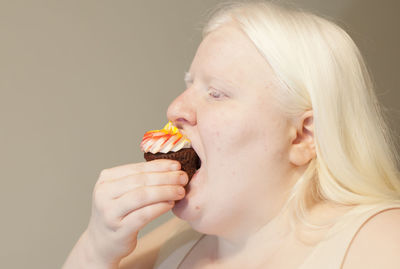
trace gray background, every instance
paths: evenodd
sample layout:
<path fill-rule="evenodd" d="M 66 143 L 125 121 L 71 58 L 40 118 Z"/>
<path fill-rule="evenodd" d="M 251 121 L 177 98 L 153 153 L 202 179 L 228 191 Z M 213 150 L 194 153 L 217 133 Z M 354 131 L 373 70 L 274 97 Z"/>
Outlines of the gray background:
<path fill-rule="evenodd" d="M 166 110 L 170 102 L 184 89 L 183 74 L 188 69 L 200 39 L 200 28 L 209 10 L 222 1 L 208 0 L 162 0 L 112 1 L 92 0 L 36 1 L 0 0 L 0 7 L 0 152 L 1 178 L 0 209 L 1 215 L 0 268 L 59 268 L 89 221 L 92 190 L 101 170 L 119 165 L 143 161 L 139 146 L 144 131 L 161 128 L 166 122 Z M 400 41 L 398 29 L 400 4 L 395 0 L 299 0 L 293 2 L 297 5 L 331 17 L 347 29 L 360 47 L 375 78 L 380 99 L 388 109 L 392 129 L 398 135 L 400 123 L 399 86 Z M 167 213 L 141 230 L 141 236 L 169 218 L 171 214 Z"/>

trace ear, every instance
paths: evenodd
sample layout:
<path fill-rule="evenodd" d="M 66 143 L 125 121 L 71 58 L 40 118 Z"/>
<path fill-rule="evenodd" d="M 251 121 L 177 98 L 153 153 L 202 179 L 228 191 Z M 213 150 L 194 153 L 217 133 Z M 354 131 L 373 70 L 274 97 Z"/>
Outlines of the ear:
<path fill-rule="evenodd" d="M 292 128 L 291 137 L 291 143 L 289 153 L 289 159 L 292 164 L 296 166 L 302 166 L 308 163 L 311 159 L 315 158 L 316 154 L 315 149 L 314 130 L 313 119 L 313 110 L 308 110 L 301 115 L 295 122 Z"/>

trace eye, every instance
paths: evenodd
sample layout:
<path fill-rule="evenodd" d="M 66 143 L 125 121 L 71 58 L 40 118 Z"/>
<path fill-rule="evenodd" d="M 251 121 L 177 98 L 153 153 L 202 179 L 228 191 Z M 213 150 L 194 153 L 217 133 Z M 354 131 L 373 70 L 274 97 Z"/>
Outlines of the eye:
<path fill-rule="evenodd" d="M 216 90 L 212 88 L 209 88 L 208 90 L 209 96 L 210 96 L 215 99 L 218 99 L 222 97 L 224 95 L 222 94 Z"/>

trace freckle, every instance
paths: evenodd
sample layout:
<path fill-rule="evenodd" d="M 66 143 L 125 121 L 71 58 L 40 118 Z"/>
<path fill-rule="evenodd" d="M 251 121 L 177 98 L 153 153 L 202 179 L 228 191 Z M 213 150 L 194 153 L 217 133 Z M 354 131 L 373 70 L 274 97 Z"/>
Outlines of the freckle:
<path fill-rule="evenodd" d="M 195 206 L 195 209 L 198 210 L 201 208 L 199 206 Z"/>

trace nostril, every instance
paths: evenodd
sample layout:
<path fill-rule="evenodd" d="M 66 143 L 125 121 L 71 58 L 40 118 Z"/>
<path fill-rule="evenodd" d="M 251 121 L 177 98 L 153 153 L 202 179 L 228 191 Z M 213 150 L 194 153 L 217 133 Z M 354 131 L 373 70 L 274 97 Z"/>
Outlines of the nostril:
<path fill-rule="evenodd" d="M 184 129 L 183 128 L 183 122 L 185 122 L 185 120 L 186 119 L 181 118 L 177 119 L 177 120 L 173 122 L 174 126 L 178 128 L 180 130 Z"/>

